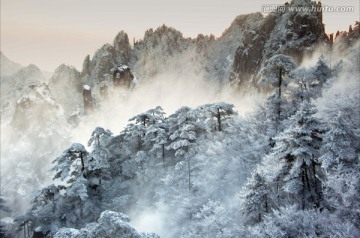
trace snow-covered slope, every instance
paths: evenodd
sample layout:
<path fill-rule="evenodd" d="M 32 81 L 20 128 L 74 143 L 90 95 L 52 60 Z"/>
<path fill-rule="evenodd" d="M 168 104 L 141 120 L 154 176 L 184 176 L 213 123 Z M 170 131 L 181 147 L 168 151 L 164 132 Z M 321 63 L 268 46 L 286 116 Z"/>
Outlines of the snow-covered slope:
<path fill-rule="evenodd" d="M 82 114 L 84 110 L 82 94 L 82 84 L 80 74 L 74 67 L 65 65 L 63 64 L 58 67 L 55 71 L 54 75 L 50 78 L 49 83 L 49 87 L 51 91 L 52 95 L 57 101 L 64 109 L 65 116 L 68 118 L 72 116 L 78 115 Z"/>
<path fill-rule="evenodd" d="M 315 11 L 289 11 L 290 7 L 318 7 L 317 3 L 309 0 L 294 0 L 289 4 L 285 5 L 287 9 L 283 11 L 274 12 L 256 22 L 251 30 L 247 32 L 244 38 L 243 44 L 237 49 L 232 70 L 231 81 L 239 87 L 247 89 L 255 87 L 259 87 L 259 70 L 269 58 L 277 54 L 282 54 L 292 56 L 296 63 L 300 64 L 304 56 L 312 54 L 320 44 L 328 44 L 329 42 L 324 30 L 324 26 L 322 22 L 322 13 Z"/>
<path fill-rule="evenodd" d="M 13 116 L 15 108 L 16 101 L 22 96 L 24 92 L 30 85 L 37 84 L 41 83 L 46 81 L 40 70 L 37 66 L 33 65 L 29 65 L 29 66 L 21 68 L 16 72 L 10 76 L 1 76 L 1 115 L 3 120 L 7 122 Z"/>
<path fill-rule="evenodd" d="M 21 90 L 21 94 L 14 104 L 14 112 L 9 120 L 1 122 L 1 190 L 14 199 L 9 202 L 15 213 L 25 209 L 28 205 L 32 193 L 41 187 L 43 183 L 47 180 L 48 168 L 51 161 L 49 158 L 53 157 L 62 147 L 66 145 L 66 141 L 69 131 L 62 107 L 55 100 L 52 96 L 48 86 L 45 82 L 40 82 L 36 81 Z"/>

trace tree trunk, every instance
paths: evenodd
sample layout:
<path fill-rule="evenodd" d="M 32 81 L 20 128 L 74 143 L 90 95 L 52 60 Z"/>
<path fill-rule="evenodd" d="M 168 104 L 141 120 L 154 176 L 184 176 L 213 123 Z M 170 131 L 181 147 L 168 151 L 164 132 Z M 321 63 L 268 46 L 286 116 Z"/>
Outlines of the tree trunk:
<path fill-rule="evenodd" d="M 311 187 L 308 173 L 308 169 L 306 165 L 304 165 L 304 169 L 305 175 L 306 183 L 309 193 L 311 192 Z"/>
<path fill-rule="evenodd" d="M 218 131 L 222 131 L 221 119 L 220 110 L 218 107 L 217 112 L 217 117 L 218 127 Z"/>
<path fill-rule="evenodd" d="M 315 199 L 315 205 L 317 208 L 320 207 L 320 201 L 322 198 L 321 190 L 317 181 L 316 172 L 316 165 L 314 161 L 312 164 L 312 169 L 314 181 L 315 191 L 316 198 Z"/>
<path fill-rule="evenodd" d="M 278 92 L 278 100 L 279 100 L 277 104 L 278 108 L 277 107 L 278 111 L 276 128 L 276 133 L 280 132 L 279 131 L 278 127 L 279 127 L 280 122 L 281 118 L 281 105 L 282 89 L 282 68 L 280 68 L 279 71 L 279 75 Z"/>
<path fill-rule="evenodd" d="M 28 236 L 30 236 L 30 231 L 29 222 L 26 223 Z"/>
<path fill-rule="evenodd" d="M 268 199 L 266 195 L 265 198 L 265 212 L 268 213 Z"/>
<path fill-rule="evenodd" d="M 84 170 L 84 166 L 85 168 L 84 163 L 83 156 L 83 152 L 80 152 L 81 163 L 82 165 L 81 171 L 83 172 Z"/>
<path fill-rule="evenodd" d="M 83 204 L 82 202 L 80 209 L 80 217 L 82 220 L 83 216 Z"/>
<path fill-rule="evenodd" d="M 262 219 L 261 214 L 261 212 L 259 212 L 258 217 L 258 223 L 261 223 Z"/>
<path fill-rule="evenodd" d="M 137 151 L 140 151 L 142 146 L 141 140 L 141 136 L 139 134 L 138 136 L 138 140 Z"/>
<path fill-rule="evenodd" d="M 165 146 L 163 143 L 162 148 L 162 155 L 163 163 L 165 163 Z"/>
<path fill-rule="evenodd" d="M 302 197 L 301 206 L 302 210 L 305 210 L 305 203 L 306 193 L 305 195 L 306 187 L 306 181 L 305 168 L 304 163 L 301 167 L 301 172 L 302 188 Z"/>
<path fill-rule="evenodd" d="M 188 158 L 188 182 L 189 192 L 191 189 L 191 179 L 190 164 L 190 158 Z"/>

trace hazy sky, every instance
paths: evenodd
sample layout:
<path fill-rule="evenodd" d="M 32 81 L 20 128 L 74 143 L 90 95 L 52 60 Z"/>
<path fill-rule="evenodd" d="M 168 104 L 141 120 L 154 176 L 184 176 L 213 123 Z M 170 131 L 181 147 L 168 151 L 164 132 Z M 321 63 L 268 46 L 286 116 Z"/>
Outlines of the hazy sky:
<path fill-rule="evenodd" d="M 84 57 L 88 54 L 93 55 L 96 50 L 106 43 L 112 43 L 115 36 L 121 29 L 127 32 L 131 41 L 143 37 L 145 30 L 158 27 L 164 24 L 173 27 L 182 32 L 185 37 L 196 37 L 198 33 L 220 35 L 229 26 L 237 15 L 261 11 L 262 4 L 282 4 L 287 0 L 252 0 L 248 1 L 236 0 L 131 0 L 126 1 L 122 0 L 1 0 L 1 51 L 12 60 L 25 66 L 31 63 L 35 64 L 44 70 L 52 71 L 62 63 L 73 65 L 80 71 Z M 335 6 L 354 6 L 354 12 L 341 13 L 337 12 L 324 12 L 324 21 L 327 33 L 339 30 L 348 30 L 348 26 L 359 20 L 359 0 L 322 0 L 322 5 Z"/>

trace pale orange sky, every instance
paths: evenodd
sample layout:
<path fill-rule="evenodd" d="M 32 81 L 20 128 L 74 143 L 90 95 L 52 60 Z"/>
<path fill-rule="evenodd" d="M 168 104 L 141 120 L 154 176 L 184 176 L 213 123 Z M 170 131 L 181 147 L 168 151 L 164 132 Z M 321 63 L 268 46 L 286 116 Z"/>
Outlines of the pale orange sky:
<path fill-rule="evenodd" d="M 127 32 L 131 41 L 143 37 L 145 30 L 158 27 L 164 24 L 173 27 L 182 32 L 185 37 L 196 37 L 198 33 L 219 35 L 225 30 L 238 15 L 261 11 L 261 6 L 265 4 L 283 4 L 286 0 L 253 0 L 249 1 L 233 0 L 179 0 L 175 1 L 169 0 L 73 0 L 1 0 L 1 51 L 12 60 L 25 66 L 32 63 L 47 71 L 54 71 L 56 67 L 63 63 L 75 66 L 80 71 L 83 60 L 87 54 L 93 55 L 96 50 L 106 43 L 112 43 L 115 36 L 121 29 Z M 338 30 L 348 30 L 349 25 L 359 21 L 360 0 L 322 0 L 322 5 L 333 6 L 354 6 L 354 11 L 345 13 L 335 12 L 323 12 L 324 22 L 328 33 Z"/>

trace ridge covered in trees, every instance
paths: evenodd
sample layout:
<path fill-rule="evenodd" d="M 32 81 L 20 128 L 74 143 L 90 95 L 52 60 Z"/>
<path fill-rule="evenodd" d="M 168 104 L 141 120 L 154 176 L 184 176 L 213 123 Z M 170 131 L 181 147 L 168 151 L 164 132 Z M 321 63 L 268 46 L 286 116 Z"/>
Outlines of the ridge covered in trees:
<path fill-rule="evenodd" d="M 163 225 L 157 232 L 164 237 L 360 237 L 359 213 L 360 177 L 360 113 L 358 109 L 360 91 L 354 76 L 359 74 L 358 70 L 342 62 L 331 69 L 323 57 L 319 57 L 317 63 L 307 67 L 297 66 L 289 56 L 274 55 L 262 69 L 262 82 L 273 87 L 273 94 L 250 115 L 239 116 L 234 105 L 222 102 L 202 105 L 195 108 L 183 106 L 168 117 L 160 106 L 134 116 L 129 120 L 129 124 L 117 135 L 106 129 L 99 127 L 94 129 L 87 146 L 77 143 L 71 145 L 53 161 L 54 183 L 43 188 L 34 198 L 31 209 L 25 214 L 15 218 L 20 230 L 29 235 L 37 233 L 57 238 L 74 237 L 159 237 L 153 233 L 141 233 L 129 225 L 130 218 L 126 214 L 134 217 L 135 221 L 146 211 L 153 215 L 154 222 Z M 344 90 L 335 90 L 339 83 L 344 84 Z M 340 75 L 348 75 L 347 81 Z"/>

